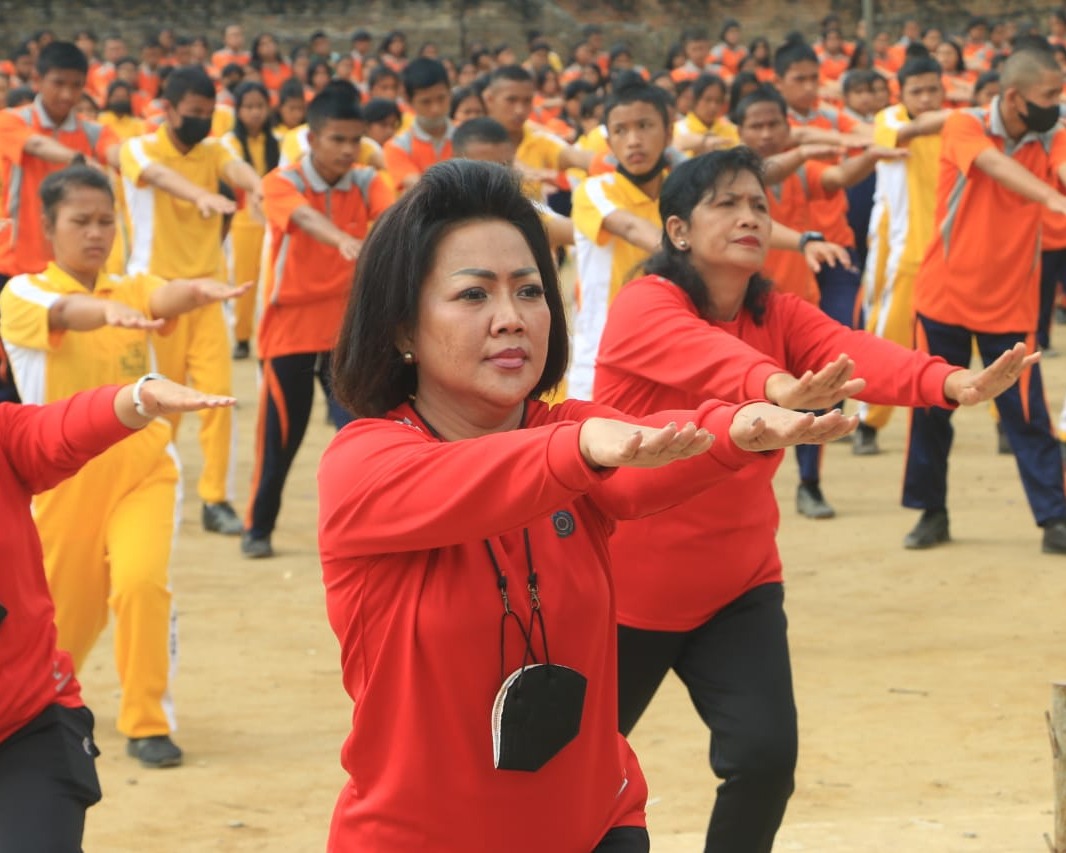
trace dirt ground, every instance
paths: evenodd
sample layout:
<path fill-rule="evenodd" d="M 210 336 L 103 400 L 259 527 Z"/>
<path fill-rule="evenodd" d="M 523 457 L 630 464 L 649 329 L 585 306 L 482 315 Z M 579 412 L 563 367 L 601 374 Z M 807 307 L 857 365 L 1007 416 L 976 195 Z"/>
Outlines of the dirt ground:
<path fill-rule="evenodd" d="M 794 512 L 795 464 L 782 465 L 778 485 L 783 514 L 780 543 L 784 558 L 801 736 L 797 785 L 775 850 L 996 853 L 1045 850 L 1042 833 L 1053 829 L 1050 749 L 1043 716 L 1050 700 L 1050 682 L 1066 675 L 1066 557 L 1044 556 L 1011 457 L 996 455 L 993 424 L 984 407 L 959 413 L 951 479 L 952 544 L 929 552 L 906 552 L 899 543 L 917 516 L 898 507 L 906 418 L 897 413 L 882 437 L 883 455 L 856 459 L 844 443 L 828 447 L 823 486 L 840 514 L 832 521 L 812 522 Z M 311 851 L 323 849 L 333 804 L 344 777 L 337 758 L 351 712 L 339 678 L 338 648 L 326 621 L 315 543 L 315 466 L 330 435 L 321 403 L 285 494 L 273 561 L 247 562 L 239 556 L 237 542 L 202 533 L 194 485 L 200 462 L 192 418 L 182 428 L 179 447 L 187 465 L 185 519 L 172 569 L 180 629 L 180 666 L 173 686 L 187 764 L 177 770 L 147 771 L 128 758 L 114 726 L 118 698 L 109 635 L 102 638 L 80 678 L 96 716 L 104 800 L 88 814 L 87 851 Z M 632 738 L 650 781 L 649 821 L 656 852 L 699 851 L 716 783 L 707 766 L 707 737 L 677 680 L 666 684 Z M 244 361 L 236 369 L 241 440 L 238 494 L 246 499 L 254 412 L 254 366 Z M 1066 391 L 1065 357 L 1045 361 L 1049 395 L 1055 415 Z"/>

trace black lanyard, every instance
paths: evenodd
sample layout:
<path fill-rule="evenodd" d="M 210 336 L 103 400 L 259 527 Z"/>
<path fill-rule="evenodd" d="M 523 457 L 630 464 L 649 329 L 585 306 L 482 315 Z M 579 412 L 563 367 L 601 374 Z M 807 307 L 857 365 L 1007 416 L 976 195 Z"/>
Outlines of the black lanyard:
<path fill-rule="evenodd" d="M 539 663 L 533 647 L 533 632 L 536 625 L 540 627 L 545 663 L 550 663 L 545 628 L 539 595 L 538 578 L 533 565 L 530 540 L 528 528 L 523 528 L 523 537 L 528 571 L 527 588 L 530 597 L 531 617 L 528 628 L 510 607 L 507 578 L 500 567 L 496 556 L 488 539 L 484 540 L 488 555 L 497 578 L 497 584 L 503 604 L 500 634 L 500 659 L 501 683 L 505 676 L 505 639 L 508 617 L 512 617 L 518 626 L 525 644 L 522 665 L 523 670 L 529 663 Z M 432 435 L 442 441 L 446 440 L 418 411 L 412 403 L 411 407 Z M 526 410 L 524 405 L 519 429 L 525 426 Z"/>
<path fill-rule="evenodd" d="M 484 541 L 491 563 L 497 578 L 497 583 L 503 606 L 500 628 L 500 675 L 502 683 L 505 676 L 505 640 L 508 617 L 512 617 L 518 626 L 525 644 L 522 665 L 523 670 L 529 663 L 539 663 L 533 647 L 533 634 L 535 627 L 539 625 L 544 653 L 544 662 L 550 664 L 545 627 L 539 595 L 538 577 L 533 565 L 530 540 L 528 528 L 523 528 L 523 537 L 528 570 L 527 589 L 530 597 L 531 617 L 528 627 L 510 607 L 508 592 L 508 579 L 501 569 L 488 538 Z"/>

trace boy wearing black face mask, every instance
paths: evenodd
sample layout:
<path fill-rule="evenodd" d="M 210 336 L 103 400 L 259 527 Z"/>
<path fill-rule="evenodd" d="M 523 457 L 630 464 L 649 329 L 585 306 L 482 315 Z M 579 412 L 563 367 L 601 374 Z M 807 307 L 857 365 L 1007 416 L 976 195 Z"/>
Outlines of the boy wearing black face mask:
<path fill-rule="evenodd" d="M 216 198 L 220 182 L 245 191 L 251 209 L 258 210 L 261 197 L 260 178 L 252 167 L 209 136 L 215 105 L 215 85 L 200 67 L 188 66 L 170 72 L 165 83 L 166 121 L 156 133 L 128 140 L 121 149 L 121 170 L 131 215 L 132 247 L 127 272 L 191 279 L 223 277 L 225 268 L 222 250 L 222 213 L 233 213 L 234 205 L 229 202 L 206 206 L 204 200 Z M 173 334 L 153 340 L 161 373 L 185 380 L 203 392 L 229 395 L 232 381 L 228 336 L 221 304 L 215 303 L 184 315 Z M 230 411 L 214 410 L 201 414 L 200 442 L 204 460 L 198 491 L 203 502 L 202 523 L 207 531 L 239 536 L 243 525 L 231 505 L 233 497 L 228 491 L 232 461 L 230 452 L 233 423 Z M 142 179 L 144 169 L 159 162 L 180 176 L 180 185 L 164 187 L 146 185 Z M 176 429 L 180 419 L 171 419 Z"/>
<path fill-rule="evenodd" d="M 1049 211 L 1059 217 L 1066 215 L 1066 198 L 1055 188 L 1066 180 L 1066 132 L 1059 125 L 1059 103 L 1064 77 L 1048 47 L 1025 43 L 1006 61 L 1001 72 L 1002 93 L 987 108 L 955 112 L 944 122 L 934 237 L 913 284 L 919 346 L 957 365 L 969 364 L 974 338 L 986 365 L 1020 342 L 1034 349 L 1038 310 L 1041 219 Z M 1066 555 L 1066 501 L 1059 448 L 1052 433 L 1039 368 L 1036 364 L 1009 390 L 995 399 L 1001 420 L 1015 456 L 1033 516 L 1043 531 L 1042 551 Z M 953 433 L 948 409 L 914 409 L 902 504 L 925 512 L 903 542 L 906 548 L 928 548 L 948 540 L 947 459 Z"/>

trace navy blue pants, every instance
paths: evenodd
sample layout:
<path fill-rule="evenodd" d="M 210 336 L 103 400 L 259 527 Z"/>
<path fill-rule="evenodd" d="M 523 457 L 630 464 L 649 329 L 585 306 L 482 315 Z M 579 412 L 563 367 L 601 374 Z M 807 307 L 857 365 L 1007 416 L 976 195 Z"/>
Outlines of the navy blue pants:
<path fill-rule="evenodd" d="M 770 853 L 793 788 L 798 748 L 797 715 L 793 692 L 783 586 L 773 582 L 747 591 L 698 627 L 688 632 L 647 631 L 622 625 L 618 626 L 619 728 L 627 736 L 652 699 L 667 672 L 673 669 L 687 688 L 694 707 L 711 733 L 710 765 L 721 780 L 706 834 L 705 853 Z"/>
<path fill-rule="evenodd" d="M 855 328 L 856 316 L 855 312 L 860 285 L 860 267 L 851 270 L 839 267 L 825 267 L 816 275 L 821 293 L 820 304 L 821 310 L 833 319 L 849 328 Z M 820 467 L 823 449 L 822 445 L 798 445 L 795 450 L 801 481 L 807 483 L 818 483 L 820 478 Z M 857 263 L 855 249 L 850 250 L 853 265 Z"/>
<path fill-rule="evenodd" d="M 265 360 L 262 365 L 263 373 L 257 441 L 256 478 L 251 506 L 245 526 L 256 536 L 267 537 L 273 532 L 280 509 L 282 491 L 289 471 L 306 431 L 311 414 L 316 377 L 325 394 L 332 422 L 339 429 L 352 420 L 352 416 L 334 400 L 330 386 L 330 352 L 285 355 Z"/>
<path fill-rule="evenodd" d="M 1018 383 L 996 398 L 995 402 L 1018 467 L 1026 495 L 1036 522 L 1040 525 L 1066 517 L 1062 461 L 1057 441 L 1053 434 L 1045 399 L 1040 368 L 1037 364 Z M 951 422 L 951 410 L 935 407 L 912 409 L 902 505 L 912 508 L 936 510 L 946 508 L 948 460 L 954 432 Z M 975 338 L 982 361 L 986 366 L 1019 342 L 1032 343 L 1032 336 L 1021 333 L 998 334 L 974 332 L 966 328 L 937 322 L 918 314 L 918 342 L 924 337 L 928 353 L 942 357 L 949 363 L 963 367 L 969 366 Z"/>
<path fill-rule="evenodd" d="M 853 232 L 856 243 L 856 249 L 855 256 L 858 270 L 864 269 L 868 251 L 868 232 L 874 201 L 874 195 L 876 187 L 876 171 L 862 181 L 845 190 L 848 202 L 847 221 Z"/>
<path fill-rule="evenodd" d="M 1066 282 L 1066 248 L 1043 251 L 1041 258 L 1040 301 L 1037 331 L 1037 344 L 1044 349 L 1050 347 L 1050 331 L 1056 296 L 1060 285 Z"/>

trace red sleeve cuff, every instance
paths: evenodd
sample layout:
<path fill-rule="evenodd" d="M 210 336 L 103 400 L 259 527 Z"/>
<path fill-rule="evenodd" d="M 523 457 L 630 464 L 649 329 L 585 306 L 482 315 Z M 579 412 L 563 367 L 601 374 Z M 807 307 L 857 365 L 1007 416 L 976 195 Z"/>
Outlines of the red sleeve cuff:
<path fill-rule="evenodd" d="M 601 481 L 611 474 L 614 469 L 599 471 L 592 469 L 585 460 L 580 451 L 579 438 L 582 423 L 565 423 L 556 428 L 548 441 L 547 452 L 548 467 L 552 474 L 563 486 L 576 492 L 586 492 L 592 485 Z"/>
<path fill-rule="evenodd" d="M 947 363 L 942 359 L 938 357 L 929 363 L 922 373 L 919 382 L 919 389 L 921 398 L 928 405 L 934 405 L 948 409 L 957 409 L 958 403 L 945 397 L 944 392 L 944 383 L 948 376 L 962 368 Z"/>
<path fill-rule="evenodd" d="M 737 412 L 752 401 L 748 401 L 740 404 L 726 404 L 719 401 L 708 401 L 700 406 L 697 412 L 699 424 L 715 436 L 710 452 L 713 458 L 722 465 L 732 470 L 739 470 L 758 458 L 758 454 L 743 450 L 736 445 L 730 436 L 730 428 Z"/>
<path fill-rule="evenodd" d="M 759 400 L 765 399 L 766 383 L 769 377 L 775 374 L 787 372 L 781 366 L 769 361 L 756 363 L 749 371 L 744 381 L 744 396 Z"/>

